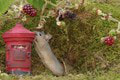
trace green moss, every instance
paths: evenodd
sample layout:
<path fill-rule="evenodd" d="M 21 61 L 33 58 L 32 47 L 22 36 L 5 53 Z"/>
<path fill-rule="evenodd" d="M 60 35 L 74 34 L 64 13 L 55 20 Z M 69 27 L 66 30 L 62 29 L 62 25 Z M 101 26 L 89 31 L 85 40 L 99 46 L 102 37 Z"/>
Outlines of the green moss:
<path fill-rule="evenodd" d="M 70 74 L 63 76 L 58 77 L 51 75 L 53 74 L 49 74 L 45 72 L 42 73 L 42 74 L 35 76 L 14 76 L 8 75 L 4 73 L 1 73 L 0 75 L 0 79 L 5 80 L 119 80 L 120 78 L 120 74 L 117 73 L 112 71 L 110 71 L 106 73 L 104 72 L 94 74 L 89 72 L 87 74 L 83 74 L 79 73 L 80 74 Z"/>

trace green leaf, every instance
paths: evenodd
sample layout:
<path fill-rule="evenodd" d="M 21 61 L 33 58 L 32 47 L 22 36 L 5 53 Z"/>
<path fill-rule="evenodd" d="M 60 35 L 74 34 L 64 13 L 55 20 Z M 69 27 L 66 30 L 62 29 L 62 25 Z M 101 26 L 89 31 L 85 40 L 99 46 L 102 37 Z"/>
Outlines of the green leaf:
<path fill-rule="evenodd" d="M 13 2 L 15 0 L 0 0 L 0 16 L 7 11 L 10 6 Z"/>
<path fill-rule="evenodd" d="M 45 3 L 45 1 L 43 0 L 27 0 L 28 2 L 36 8 L 38 9 L 42 9 L 42 8 Z"/>
<path fill-rule="evenodd" d="M 38 9 L 42 9 L 44 4 L 45 4 L 45 1 L 43 0 L 27 0 L 28 2 L 36 8 Z M 53 7 L 52 5 L 48 4 L 47 8 L 49 9 Z M 56 1 L 58 0 L 48 0 L 50 1 L 55 4 L 56 4 Z"/>

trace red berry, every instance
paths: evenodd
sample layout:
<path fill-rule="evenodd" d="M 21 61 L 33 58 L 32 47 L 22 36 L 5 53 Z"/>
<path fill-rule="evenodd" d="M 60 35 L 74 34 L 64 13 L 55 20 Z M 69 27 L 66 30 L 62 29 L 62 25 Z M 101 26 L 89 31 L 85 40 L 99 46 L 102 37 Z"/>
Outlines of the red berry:
<path fill-rule="evenodd" d="M 28 15 L 33 17 L 37 15 L 37 13 L 36 9 L 35 9 L 29 4 L 27 4 L 23 6 L 23 9 L 24 13 L 28 14 Z"/>
<path fill-rule="evenodd" d="M 113 37 L 109 36 L 105 38 L 104 43 L 109 46 L 112 46 L 114 43 L 115 39 Z"/>

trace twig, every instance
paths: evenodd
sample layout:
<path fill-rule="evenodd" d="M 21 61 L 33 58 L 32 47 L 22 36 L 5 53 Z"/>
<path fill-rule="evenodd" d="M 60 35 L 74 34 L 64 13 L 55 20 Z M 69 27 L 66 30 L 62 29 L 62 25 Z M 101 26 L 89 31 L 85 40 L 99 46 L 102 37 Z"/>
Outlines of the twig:
<path fill-rule="evenodd" d="M 45 0 L 45 3 L 42 9 L 41 15 L 42 17 L 48 4 L 48 2 L 49 1 Z"/>

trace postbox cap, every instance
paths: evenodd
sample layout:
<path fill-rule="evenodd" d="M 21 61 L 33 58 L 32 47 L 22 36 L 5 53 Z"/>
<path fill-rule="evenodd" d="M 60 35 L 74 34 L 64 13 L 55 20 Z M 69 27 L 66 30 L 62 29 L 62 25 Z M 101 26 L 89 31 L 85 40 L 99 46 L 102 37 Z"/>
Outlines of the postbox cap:
<path fill-rule="evenodd" d="M 33 38 L 35 37 L 35 33 L 30 31 L 23 26 L 22 24 L 18 23 L 13 27 L 13 28 L 3 34 L 2 36 L 5 41 L 5 39 L 16 38 L 25 38 L 23 39 L 28 38 L 34 39 Z"/>

